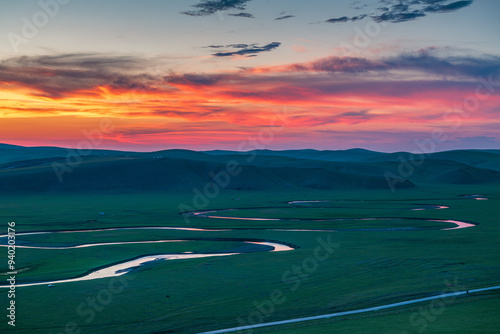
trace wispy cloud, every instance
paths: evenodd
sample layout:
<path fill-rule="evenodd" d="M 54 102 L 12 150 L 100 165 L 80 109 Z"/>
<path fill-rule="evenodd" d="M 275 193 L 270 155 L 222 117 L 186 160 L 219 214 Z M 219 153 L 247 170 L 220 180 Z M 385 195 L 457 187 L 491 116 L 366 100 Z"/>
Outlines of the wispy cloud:
<path fill-rule="evenodd" d="M 213 56 L 220 57 L 225 57 L 238 55 L 243 56 L 254 56 L 259 53 L 271 51 L 279 47 L 282 44 L 278 42 L 273 42 L 266 45 L 260 46 L 257 44 L 234 44 L 223 46 L 216 45 L 215 48 L 219 48 L 223 47 L 227 48 L 238 49 L 233 51 L 221 52 L 217 52 L 213 54 Z"/>
<path fill-rule="evenodd" d="M 88 54 L 68 54 L 48 56 L 34 56 L 30 57 L 24 56 L 7 59 L 0 63 L 0 82 L 32 89 L 42 96 L 54 98 L 60 98 L 75 91 L 88 91 L 100 85 L 108 85 L 116 88 L 129 89 L 151 89 L 144 84 L 151 79 L 150 75 L 133 73 L 144 70 L 149 60 L 139 57 L 114 55 Z"/>
<path fill-rule="evenodd" d="M 247 3 L 252 0 L 203 0 L 199 3 L 192 6 L 197 10 L 192 10 L 181 12 L 183 14 L 193 16 L 204 16 L 211 15 L 219 11 L 231 10 L 235 9 L 240 10 L 245 10 Z"/>
<path fill-rule="evenodd" d="M 370 17 L 377 22 L 385 22 L 398 23 L 410 21 L 435 13 L 446 13 L 456 11 L 472 4 L 475 0 L 414 0 L 410 1 L 392 0 L 379 0 L 380 6 L 375 12 L 369 13 L 368 12 L 360 15 L 349 17 L 345 16 L 329 19 L 324 22 L 331 23 L 341 23 L 358 21 L 367 17 Z M 366 4 L 362 6 L 356 6 L 355 9 L 361 9 L 367 6 Z"/>
<path fill-rule="evenodd" d="M 240 17 L 249 18 L 255 18 L 254 15 L 250 14 L 251 13 L 239 12 L 241 13 L 233 14 L 227 14 L 230 16 Z"/>
<path fill-rule="evenodd" d="M 285 16 L 280 16 L 274 19 L 277 20 L 282 20 L 292 18 L 296 16 L 293 15 L 283 15 Z"/>
<path fill-rule="evenodd" d="M 366 14 L 362 14 L 364 15 L 361 15 L 350 17 L 343 16 L 343 17 L 329 19 L 324 22 L 331 23 L 342 23 L 351 21 L 352 22 L 360 20 L 368 16 Z"/>
<path fill-rule="evenodd" d="M 389 6 L 381 8 L 381 13 L 372 16 L 373 19 L 378 22 L 386 21 L 394 23 L 404 22 L 413 20 L 417 18 L 423 17 L 431 13 L 443 13 L 455 11 L 471 5 L 474 0 L 457 1 L 441 0 L 414 0 L 409 2 L 405 2 L 393 0 L 383 0 L 382 3 L 383 3 Z"/>
<path fill-rule="evenodd" d="M 83 94 L 99 94 L 102 87 L 113 90 L 136 90 L 153 93 L 161 91 L 171 91 L 173 86 L 196 87 L 217 87 L 224 86 L 230 82 L 246 85 L 264 80 L 280 82 L 282 87 L 289 85 L 314 85 L 315 80 L 329 83 L 322 89 L 326 89 L 334 83 L 345 81 L 357 84 L 361 81 L 370 84 L 374 79 L 383 78 L 390 86 L 392 81 L 405 81 L 415 85 L 419 82 L 433 82 L 444 85 L 455 85 L 489 75 L 496 77 L 500 76 L 500 57 L 491 55 L 475 56 L 459 55 L 449 57 L 447 49 L 427 48 L 394 56 L 370 59 L 358 57 L 327 57 L 308 62 L 288 64 L 270 67 L 259 67 L 230 72 L 216 73 L 170 73 L 150 75 L 145 70 L 152 60 L 146 58 L 115 55 L 91 54 L 69 54 L 49 56 L 17 57 L 0 61 L 0 80 L 2 88 L 9 89 L 20 88 L 29 90 L 32 94 L 54 98 L 60 98 L 79 92 Z M 239 50 L 216 53 L 219 57 L 235 55 L 245 55 L 273 50 L 281 44 L 276 42 L 262 46 L 247 44 L 213 45 L 209 48 L 234 48 Z M 302 73 L 318 73 L 317 79 L 311 75 L 307 82 L 302 83 Z M 347 84 L 343 83 L 346 90 L 354 89 Z M 335 74 L 326 78 L 320 73 Z M 437 88 L 429 83 L 431 89 Z"/>
<path fill-rule="evenodd" d="M 414 52 L 406 52 L 395 56 L 376 59 L 371 59 L 356 57 L 328 57 L 305 63 L 297 63 L 279 67 L 263 68 L 255 69 L 258 71 L 309 71 L 339 73 L 354 73 L 404 71 L 412 70 L 413 71 L 444 76 L 459 77 L 463 76 L 470 77 L 477 77 L 491 74 L 496 75 L 500 74 L 500 57 L 491 55 L 475 56 L 449 56 L 446 50 L 431 47 L 418 50 Z"/>
<path fill-rule="evenodd" d="M 425 13 L 426 12 L 435 12 L 442 13 L 454 11 L 468 6 L 471 5 L 474 0 L 465 0 L 448 3 L 446 2 L 448 1 L 427 1 L 427 3 L 431 3 L 430 5 L 424 8 Z"/>
<path fill-rule="evenodd" d="M 163 77 L 165 81 L 172 84 L 194 86 L 210 86 L 214 85 L 230 75 L 224 74 L 195 74 L 185 73 L 187 74 L 174 75 L 170 75 Z"/>

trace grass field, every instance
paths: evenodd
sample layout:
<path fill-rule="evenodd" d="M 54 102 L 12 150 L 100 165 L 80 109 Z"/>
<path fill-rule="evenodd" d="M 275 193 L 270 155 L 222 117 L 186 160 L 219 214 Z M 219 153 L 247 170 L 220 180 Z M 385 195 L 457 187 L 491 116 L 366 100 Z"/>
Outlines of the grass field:
<path fill-rule="evenodd" d="M 298 218 L 337 217 L 405 217 L 468 220 L 480 223 L 476 227 L 454 230 L 306 232 L 252 230 L 216 231 L 146 231 L 139 233 L 116 231 L 37 235 L 19 237 L 18 244 L 24 241 L 34 244 L 71 245 L 100 242 L 194 238 L 241 238 L 270 239 L 292 243 L 301 247 L 294 251 L 269 253 L 265 252 L 243 254 L 226 257 L 168 261 L 147 265 L 121 277 L 125 281 L 118 284 L 115 278 L 60 284 L 51 289 L 44 285 L 18 288 L 16 292 L 16 333 L 194 333 L 255 323 L 275 321 L 375 306 L 436 294 L 447 289 L 469 289 L 497 285 L 500 281 L 498 237 L 500 233 L 498 220 L 500 197 L 495 186 L 447 186 L 422 190 L 372 191 L 223 192 L 209 203 L 205 209 L 250 208 L 258 207 L 263 209 L 231 211 L 231 215 L 280 217 L 291 214 Z M 239 228 L 328 228 L 328 222 L 280 222 L 215 219 L 192 217 L 186 222 L 179 212 L 178 204 L 193 201 L 190 193 L 152 193 L 3 196 L 0 203 L 1 217 L 7 230 L 7 221 L 16 221 L 16 232 L 151 226 Z M 16 249 L 17 268 L 24 270 L 17 275 L 17 282 L 70 278 L 97 267 L 143 255 L 190 251 L 197 252 L 227 251 L 241 246 L 239 242 L 189 241 L 181 243 L 119 245 L 60 250 Z M 409 308 L 392 315 L 389 311 L 322 323 L 308 323 L 303 327 L 291 327 L 259 329 L 279 333 L 417 333 L 421 328 L 408 320 L 414 309 Z M 474 333 L 496 333 L 495 323 L 500 303 L 498 297 L 448 305 L 445 311 L 428 324 L 425 332 Z M 293 200 L 339 200 L 353 200 L 346 209 L 337 207 L 290 209 L 265 209 L 282 206 Z M 413 204 L 445 204 L 449 209 L 412 211 Z M 321 258 L 315 258 L 315 249 L 326 243 L 336 244 L 330 253 L 323 251 Z M 480 193 L 488 197 L 487 201 L 459 198 L 460 194 Z M 0 324 L 0 331 L 8 329 L 5 321 Z M 274 299 L 272 310 L 264 308 Z M 110 291 L 110 285 L 124 288 Z M 490 292 L 487 297 L 495 297 L 499 293 Z"/>
<path fill-rule="evenodd" d="M 455 333 L 459 334 L 482 333 L 498 333 L 498 318 L 500 314 L 498 308 L 500 295 L 494 295 L 487 298 L 483 296 L 454 300 L 444 307 L 431 308 L 430 304 L 423 304 L 416 307 L 373 315 L 352 317 L 313 323 L 307 323 L 256 330 L 253 333 L 295 334 L 304 333 L 308 334 L 353 333 L 374 333 L 397 334 L 420 333 Z"/>

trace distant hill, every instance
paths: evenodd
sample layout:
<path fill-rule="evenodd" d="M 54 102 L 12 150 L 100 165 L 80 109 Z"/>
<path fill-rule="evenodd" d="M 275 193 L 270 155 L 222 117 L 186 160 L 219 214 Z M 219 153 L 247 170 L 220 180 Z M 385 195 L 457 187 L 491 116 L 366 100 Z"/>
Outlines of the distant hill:
<path fill-rule="evenodd" d="M 254 150 L 247 153 L 250 154 L 255 154 L 259 156 L 274 156 L 289 157 L 299 159 L 319 160 L 328 161 L 366 161 L 372 158 L 385 155 L 385 153 L 376 152 L 363 149 L 355 149 L 331 151 L 326 150 L 322 151 L 310 149 L 304 150 L 286 150 L 282 151 L 264 150 Z M 217 150 L 215 151 L 208 151 L 202 152 L 211 155 L 216 155 L 220 156 L 227 155 L 233 155 L 238 152 Z"/>
<path fill-rule="evenodd" d="M 149 152 L 136 152 L 112 150 L 93 149 L 88 152 L 81 150 L 69 148 L 51 147 L 27 147 L 4 144 L 0 144 L 0 164 L 38 159 L 55 158 L 64 158 L 70 155 L 75 155 L 84 156 L 88 155 L 97 156 L 124 157 L 154 157 L 159 156 L 177 158 L 197 158 L 206 157 L 207 155 L 201 152 L 177 149 Z"/>
<path fill-rule="evenodd" d="M 6 148 L 4 149 L 9 149 L 24 148 L 23 146 L 12 145 L 8 144 L 4 144 L 0 143 L 0 149 Z"/>
<path fill-rule="evenodd" d="M 362 149 L 351 149 L 347 150 L 326 151 L 310 150 L 287 150 L 283 151 L 261 150 L 256 150 L 245 153 L 260 156 L 271 156 L 288 157 L 298 159 L 345 162 L 400 162 L 402 159 L 408 161 L 412 159 L 412 154 L 407 152 L 384 153 L 371 151 Z M 480 168 L 500 171 L 500 150 L 456 150 L 452 151 L 438 152 L 424 155 L 425 160 L 449 160 Z M 229 156 L 241 153 L 230 151 L 206 151 L 205 154 L 220 156 Z"/>
<path fill-rule="evenodd" d="M 147 153 L 106 150 L 95 150 L 91 152 L 84 152 L 55 147 L 25 147 L 0 144 L 0 193 L 102 191 L 157 191 L 161 190 L 190 191 L 194 188 L 202 189 L 211 182 L 214 174 L 226 170 L 228 161 L 236 161 L 241 168 L 241 173 L 232 177 L 226 189 L 243 190 L 328 189 L 337 190 L 362 189 L 385 189 L 389 188 L 386 176 L 397 177 L 396 188 L 409 188 L 435 184 L 467 184 L 500 183 L 500 154 L 493 150 L 463 150 L 442 152 L 426 155 L 420 164 L 411 165 L 412 154 L 406 152 L 382 153 L 359 149 L 340 151 L 295 150 L 283 151 L 259 150 L 247 152 L 221 151 L 200 152 L 185 150 L 167 150 Z M 53 168 L 54 164 L 65 170 L 62 179 L 58 178 Z M 92 153 L 86 157 L 77 155 L 82 153 Z M 406 172 L 409 165 L 412 172 Z M 74 157 L 68 160 L 68 154 Z"/>
<path fill-rule="evenodd" d="M 78 155 L 83 155 L 87 153 L 75 149 L 71 149 L 56 147 L 28 147 L 0 144 L 0 164 L 27 160 L 51 158 L 61 157 L 65 157 L 69 154 Z M 123 155 L 128 154 L 128 152 L 124 152 L 109 150 L 92 150 L 92 155 Z"/>
<path fill-rule="evenodd" d="M 226 161 L 216 162 L 183 159 L 138 157 L 111 157 L 105 158 L 85 157 L 80 165 L 62 175 L 62 182 L 59 182 L 51 163 L 64 164 L 64 159 L 55 159 L 33 166 L 14 168 L 5 167 L 0 172 L 0 192 L 47 192 L 70 191 L 141 191 L 156 190 L 190 191 L 196 187 L 203 190 L 207 183 L 213 182 L 212 176 L 226 169 Z M 379 175 L 363 175 L 331 170 L 324 168 L 265 167 L 249 165 L 243 165 L 238 175 L 231 177 L 226 189 L 243 190 L 301 189 L 382 189 L 387 187 L 384 177 Z M 402 188 L 414 187 L 412 183 L 408 181 L 398 186 Z"/>
<path fill-rule="evenodd" d="M 455 151 L 451 151 L 435 153 L 429 156 L 432 159 L 451 160 L 472 166 L 482 168 L 495 170 L 500 172 L 500 150 L 495 151 L 493 150 L 486 151 L 474 150 L 457 150 Z"/>

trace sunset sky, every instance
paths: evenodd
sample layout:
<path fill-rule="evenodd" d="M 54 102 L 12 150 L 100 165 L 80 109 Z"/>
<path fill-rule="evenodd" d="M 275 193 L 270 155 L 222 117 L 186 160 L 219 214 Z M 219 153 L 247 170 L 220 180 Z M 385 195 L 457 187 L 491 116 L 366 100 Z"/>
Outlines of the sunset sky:
<path fill-rule="evenodd" d="M 220 149 L 245 150 L 257 148 L 276 149 L 339 149 L 362 148 L 380 151 L 419 151 L 419 143 L 432 140 L 437 151 L 466 148 L 500 149 L 500 1 L 496 0 L 335 0 L 171 0 L 167 1 L 91 0 L 4 0 L 0 5 L 0 143 L 30 146 L 53 146 L 76 147 L 86 139 L 85 133 L 98 131 L 103 118 L 113 125 L 95 148 L 146 151 L 177 148 L 200 150 Z"/>

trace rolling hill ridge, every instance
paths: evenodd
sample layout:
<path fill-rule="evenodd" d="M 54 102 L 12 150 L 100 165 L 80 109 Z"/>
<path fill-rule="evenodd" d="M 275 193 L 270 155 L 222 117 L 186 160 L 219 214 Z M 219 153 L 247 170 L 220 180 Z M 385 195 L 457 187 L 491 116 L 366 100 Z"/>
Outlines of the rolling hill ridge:
<path fill-rule="evenodd" d="M 471 184 L 500 183 L 500 151 L 467 150 L 440 152 L 427 155 L 418 163 L 413 163 L 411 154 L 406 152 L 384 153 L 358 149 L 338 151 L 296 150 L 282 151 L 260 150 L 246 152 L 226 151 L 214 151 L 200 152 L 185 150 L 167 150 L 147 153 L 106 150 L 95 150 L 88 152 L 55 147 L 25 147 L 0 144 L 0 193 L 33 193 L 86 191 L 189 191 L 195 188 L 203 188 L 206 184 L 220 180 L 228 174 L 228 161 L 233 167 L 233 172 L 224 188 L 238 190 L 328 189 L 335 190 L 358 189 L 389 189 L 388 177 L 398 177 L 398 182 L 394 183 L 394 188 L 407 188 L 420 187 L 430 184 Z"/>

